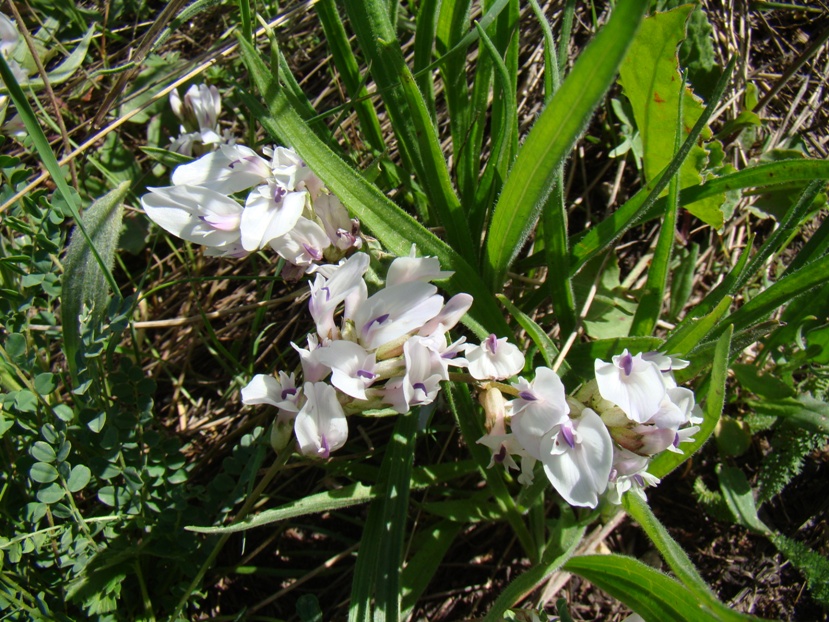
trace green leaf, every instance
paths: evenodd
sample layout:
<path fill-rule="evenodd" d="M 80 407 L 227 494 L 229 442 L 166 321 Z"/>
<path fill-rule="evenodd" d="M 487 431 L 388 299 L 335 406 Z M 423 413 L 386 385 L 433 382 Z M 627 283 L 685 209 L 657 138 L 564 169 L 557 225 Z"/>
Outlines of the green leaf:
<path fill-rule="evenodd" d="M 80 464 L 73 467 L 67 480 L 67 487 L 71 493 L 75 493 L 84 489 L 90 481 L 91 477 L 91 470 L 86 466 Z"/>
<path fill-rule="evenodd" d="M 499 291 L 503 286 L 507 271 L 524 244 L 556 180 L 556 174 L 604 94 L 611 84 L 617 70 L 642 19 L 647 4 L 636 0 L 621 0 L 616 6 L 608 22 L 585 49 L 553 98 L 546 106 L 530 131 L 519 151 L 495 208 L 487 237 L 484 267 L 485 280 L 493 291 Z"/>
<path fill-rule="evenodd" d="M 38 491 L 36 497 L 42 503 L 50 505 L 58 502 L 64 498 L 65 494 L 65 490 L 57 483 L 52 483 Z"/>
<path fill-rule="evenodd" d="M 703 184 L 683 189 L 680 196 L 680 204 L 686 208 L 697 201 L 726 192 L 749 188 L 758 188 L 799 181 L 811 181 L 815 179 L 829 179 L 829 160 L 789 160 L 754 166 L 735 173 L 709 179 Z M 656 217 L 665 211 L 665 197 L 658 199 L 649 207 L 644 206 L 654 184 L 649 184 L 604 220 L 584 232 L 575 235 L 571 241 L 571 271 L 576 272 L 633 225 Z M 708 106 L 713 110 L 714 99 Z"/>
<path fill-rule="evenodd" d="M 802 543 L 776 532 L 769 537 L 779 551 L 785 555 L 795 567 L 803 573 L 807 580 L 811 594 L 825 609 L 829 607 L 829 560 L 824 556 L 810 549 Z"/>
<path fill-rule="evenodd" d="M 669 184 L 667 207 L 660 230 L 644 289 L 641 294 L 631 326 L 630 335 L 647 335 L 652 333 L 660 316 L 664 301 L 676 229 L 681 171 L 673 175 Z M 676 157 L 681 147 L 683 133 L 682 117 L 684 108 L 683 98 L 679 97 L 677 105 L 677 117 L 674 127 L 674 142 L 672 159 Z"/>
<path fill-rule="evenodd" d="M 55 86 L 63 83 L 70 79 L 81 66 L 85 58 L 96 27 L 93 25 L 87 31 L 73 51 L 55 68 L 47 72 L 47 78 L 50 85 Z M 32 77 L 22 83 L 22 86 L 29 87 L 36 90 L 44 88 L 44 81 L 39 77 Z M 0 84 L 0 91 L 5 90 Z"/>
<path fill-rule="evenodd" d="M 123 201 L 129 191 L 130 181 L 124 181 L 117 187 L 95 202 L 85 212 L 79 225 L 87 235 L 83 236 L 74 231 L 70 241 L 64 265 L 61 315 L 66 359 L 74 381 L 78 382 L 77 356 L 82 352 L 79 320 L 85 305 L 92 309 L 92 318 L 100 319 L 107 309 L 109 298 L 106 274 L 114 263 L 122 221 Z M 92 257 L 97 256 L 103 264 L 103 268 Z M 112 291 L 116 296 L 120 295 L 117 287 Z"/>
<path fill-rule="evenodd" d="M 726 466 L 718 465 L 717 473 L 720 485 L 725 501 L 738 523 L 756 532 L 769 535 L 771 531 L 759 519 L 752 490 L 745 475 L 739 468 Z"/>
<path fill-rule="evenodd" d="M 389 20 L 388 3 L 382 0 L 366 0 L 344 4 L 361 49 L 369 64 L 370 71 L 386 106 L 386 110 L 398 141 L 398 147 L 404 160 L 410 164 L 446 232 L 448 242 L 456 251 L 470 258 L 478 257 L 478 246 L 473 242 L 467 219 L 452 185 L 447 163 L 443 155 L 435 126 L 414 78 L 406 64 L 401 46 L 397 39 L 394 27 Z"/>
<path fill-rule="evenodd" d="M 729 310 L 733 299 L 726 295 L 710 313 L 701 317 L 693 315 L 697 308 L 688 314 L 681 324 L 676 328 L 665 342 L 663 351 L 668 354 L 675 354 L 681 356 L 686 355 L 705 339 L 712 329 Z"/>
<path fill-rule="evenodd" d="M 682 584 L 635 559 L 615 554 L 572 557 L 563 568 L 586 579 L 615 598 L 621 601 L 649 622 L 709 622 L 720 619 L 709 606 Z"/>
<path fill-rule="evenodd" d="M 77 192 L 67 184 L 62 171 L 49 142 L 44 133 L 35 114 L 4 57 L 0 54 L 0 80 L 4 83 L 31 140 L 43 165 L 50 174 L 60 196 L 63 200 L 74 219 L 81 233 L 92 248 L 92 255 L 102 271 L 107 282 L 112 290 L 117 292 L 118 288 L 107 263 L 103 261 L 92 243 L 86 230 L 82 223 L 78 209 Z"/>
<path fill-rule="evenodd" d="M 722 414 L 725 397 L 725 384 L 727 379 L 730 350 L 733 327 L 729 326 L 717 343 L 714 351 L 711 378 L 704 408 L 703 420 L 693 442 L 682 443 L 679 447 L 683 453 L 663 452 L 652 460 L 647 471 L 656 477 L 663 478 L 686 460 L 703 445 L 713 432 Z"/>
<path fill-rule="evenodd" d="M 716 337 L 726 329 L 726 322 L 733 325 L 736 330 L 742 330 L 753 326 L 765 318 L 777 309 L 799 295 L 825 284 L 827 271 L 829 271 L 829 254 L 786 276 L 785 276 L 746 303 L 730 316 L 719 323 L 711 333 Z"/>
<path fill-rule="evenodd" d="M 645 19 L 632 44 L 631 49 L 620 69 L 620 82 L 631 104 L 642 140 L 645 177 L 648 182 L 653 181 L 674 156 L 674 141 L 676 125 L 676 112 L 682 97 L 683 119 L 685 128 L 693 126 L 702 114 L 704 108 L 693 92 L 686 88 L 678 69 L 677 47 L 684 38 L 687 19 L 694 6 L 689 4 L 664 13 L 658 13 Z M 703 147 L 695 145 L 680 170 L 680 188 L 701 183 L 700 173 L 707 163 L 707 153 Z M 706 223 L 719 230 L 723 224 L 723 214 L 719 209 L 724 197 L 714 196 L 688 207 L 689 211 Z"/>
<path fill-rule="evenodd" d="M 646 501 L 630 491 L 623 496 L 623 507 L 633 519 L 637 521 L 657 548 L 674 573 L 689 590 L 713 612 L 717 612 L 715 618 L 719 620 L 745 620 L 750 618 L 731 610 L 719 600 L 702 578 L 687 555 L 680 547 L 652 512 Z"/>
<path fill-rule="evenodd" d="M 53 392 L 57 385 L 54 374 L 46 372 L 37 375 L 34 380 L 34 388 L 41 396 L 46 396 Z"/>
<path fill-rule="evenodd" d="M 427 587 L 461 529 L 463 524 L 445 520 L 439 522 L 428 530 L 418 534 L 412 543 L 411 549 L 416 552 L 407 562 L 401 573 L 401 618 L 408 619 L 418 599 Z"/>
<path fill-rule="evenodd" d="M 795 391 L 792 387 L 770 373 L 762 374 L 756 365 L 748 364 L 733 364 L 731 368 L 735 375 L 740 386 L 760 397 L 772 400 L 790 397 L 794 397 Z"/>
<path fill-rule="evenodd" d="M 30 469 L 29 474 L 33 481 L 40 483 L 50 483 L 58 479 L 59 475 L 57 469 L 53 466 L 45 462 L 36 462 Z"/>
<path fill-rule="evenodd" d="M 625 511 L 643 528 L 650 539 L 655 545 L 678 578 L 701 599 L 708 600 L 717 600 L 713 593 L 698 572 L 687 555 L 680 547 L 653 513 L 645 500 L 635 493 L 629 492 L 624 495 L 622 500 Z"/>
<path fill-rule="evenodd" d="M 55 462 L 57 455 L 52 445 L 43 441 L 36 441 L 31 447 L 30 452 L 31 456 L 37 460 L 43 462 Z"/>
<path fill-rule="evenodd" d="M 748 403 L 757 413 L 781 418 L 787 425 L 804 428 L 812 432 L 829 435 L 829 404 L 808 395 L 802 395 L 795 398 L 772 400 L 749 401 Z"/>
<path fill-rule="evenodd" d="M 194 161 L 192 157 L 165 149 L 146 146 L 140 146 L 140 150 L 149 156 L 153 160 L 171 168 Z"/>
<path fill-rule="evenodd" d="M 349 620 L 354 621 L 377 618 L 394 622 L 400 619 L 400 575 L 403 559 L 403 547 L 407 532 L 407 521 L 412 464 L 420 409 L 398 417 L 391 442 L 382 464 L 380 484 L 385 492 L 373 500 L 364 526 L 352 585 Z"/>

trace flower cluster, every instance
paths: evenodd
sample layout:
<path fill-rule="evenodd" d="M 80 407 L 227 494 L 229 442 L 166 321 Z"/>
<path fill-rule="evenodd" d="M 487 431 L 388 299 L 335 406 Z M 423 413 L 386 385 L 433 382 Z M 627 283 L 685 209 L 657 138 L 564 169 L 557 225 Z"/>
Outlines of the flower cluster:
<path fill-rule="evenodd" d="M 309 310 L 317 329 L 307 337 L 307 347 L 294 346 L 301 358 L 302 378 L 280 371 L 276 376 L 258 375 L 241 391 L 244 404 L 269 404 L 279 408 L 271 442 L 279 449 L 287 447 L 292 428 L 300 450 L 305 455 L 326 458 L 345 443 L 348 431 L 345 415 L 389 408 L 404 415 L 414 406 L 431 404 L 438 395 L 441 381 L 449 380 L 449 367 L 467 368 L 478 379 L 491 379 L 512 376 L 523 367 L 524 357 L 515 346 L 492 335 L 479 345 L 465 343 L 465 337 L 451 343 L 447 335 L 472 305 L 472 296 L 461 293 L 446 301 L 430 281 L 449 277 L 452 273 L 441 271 L 437 258 L 415 258 L 414 251 L 410 256 L 396 258 L 389 267 L 384 287 L 370 296 L 363 276 L 370 265 L 367 253 L 356 253 L 338 265 L 320 266 L 310 287 Z"/>
<path fill-rule="evenodd" d="M 173 235 L 206 246 L 210 255 L 241 257 L 269 246 L 291 266 L 282 276 L 295 277 L 315 270 L 319 263 L 337 261 L 350 250 L 361 247 L 358 222 L 350 219 L 345 208 L 293 150 L 284 147 L 264 148 L 265 159 L 247 146 L 221 144 L 218 149 L 176 169 L 172 175 L 172 186 L 153 188 L 141 200 L 143 209 L 154 222 Z M 236 194 L 245 197 L 237 201 Z"/>
<path fill-rule="evenodd" d="M 221 113 L 221 98 L 216 87 L 203 84 L 191 86 L 182 98 L 176 89 L 170 93 L 170 104 L 174 113 L 181 123 L 179 136 L 174 139 L 168 148 L 172 151 L 187 156 L 200 155 L 215 149 L 223 144 L 234 145 L 236 140 L 227 132 L 221 132 L 219 125 L 219 117 Z"/>
<path fill-rule="evenodd" d="M 535 463 L 539 460 L 551 484 L 569 504 L 579 506 L 596 507 L 603 493 L 612 503 L 619 503 L 622 494 L 630 489 L 641 495 L 644 487 L 659 481 L 646 471 L 651 457 L 665 450 L 678 451 L 679 443 L 691 440 L 701 420 L 693 392 L 676 384 L 671 370 L 685 367 L 687 362 L 654 352 L 633 355 L 626 350 L 610 362 L 595 360 L 595 379 L 586 384 L 572 397 L 567 397 L 561 380 L 553 370 L 545 367 L 538 368 L 532 383 L 520 377 L 512 386 L 515 399 L 507 402 L 499 388 L 490 387 L 480 395 L 488 416 L 490 432 L 479 441 L 493 451 L 492 466 L 495 462 L 517 469 L 516 457 L 521 459 L 521 483 L 530 484 Z"/>

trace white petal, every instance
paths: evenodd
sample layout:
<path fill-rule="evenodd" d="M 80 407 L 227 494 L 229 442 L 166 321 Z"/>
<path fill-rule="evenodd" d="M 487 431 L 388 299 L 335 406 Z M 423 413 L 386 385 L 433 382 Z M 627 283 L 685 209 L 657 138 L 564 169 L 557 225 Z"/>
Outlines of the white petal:
<path fill-rule="evenodd" d="M 235 201 L 219 193 L 197 186 L 173 186 L 165 188 L 151 188 L 149 193 L 141 198 L 142 206 L 149 217 L 162 228 L 176 236 L 189 241 L 213 247 L 222 247 L 229 246 L 239 241 L 240 235 L 238 228 L 243 208 Z"/>
<path fill-rule="evenodd" d="M 327 458 L 329 454 L 343 446 L 347 440 L 348 432 L 347 421 L 342 407 L 337 400 L 335 388 L 323 382 L 310 383 L 306 382 L 304 388 L 304 392 L 307 401 L 296 417 L 294 428 L 301 452 L 308 456 Z"/>
<path fill-rule="evenodd" d="M 268 404 L 276 406 L 281 400 L 281 396 L 282 388 L 279 382 L 273 376 L 258 374 L 241 390 L 242 402 L 247 405 Z"/>
<path fill-rule="evenodd" d="M 613 453 L 613 445 L 607 430 L 599 416 L 590 409 L 585 409 L 580 419 L 573 422 L 577 438 L 575 446 L 560 453 L 553 453 L 553 445 L 558 434 L 546 436 L 542 443 L 542 452 L 546 454 L 542 460 L 546 475 L 554 487 L 569 504 L 578 506 L 595 507 L 598 503 L 598 496 L 606 490 L 612 465 Z"/>
<path fill-rule="evenodd" d="M 270 171 L 268 163 L 251 149 L 241 145 L 222 146 L 220 150 L 212 152 L 190 163 L 178 167 L 172 174 L 173 185 L 198 185 L 228 195 L 259 185 L 269 177 Z"/>

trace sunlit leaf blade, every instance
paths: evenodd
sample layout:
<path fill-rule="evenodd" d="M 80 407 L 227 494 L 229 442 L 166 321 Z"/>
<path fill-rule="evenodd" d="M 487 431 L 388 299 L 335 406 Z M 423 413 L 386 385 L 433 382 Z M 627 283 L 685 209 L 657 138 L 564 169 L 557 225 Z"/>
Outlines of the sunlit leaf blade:
<path fill-rule="evenodd" d="M 77 380 L 77 356 L 82 348 L 79 319 L 85 306 L 91 309 L 91 316 L 95 322 L 102 317 L 108 305 L 110 293 L 105 272 L 96 261 L 93 250 L 85 237 L 77 229 L 73 232 L 66 254 L 62 287 L 61 312 L 64 349 L 68 365 L 73 378 Z M 107 270 L 113 265 L 121 229 L 124 199 L 129 191 L 130 181 L 126 181 L 96 201 L 83 214 L 81 222 L 94 248 Z M 120 295 L 117 288 L 114 293 Z"/>
<path fill-rule="evenodd" d="M 713 620 L 752 619 L 736 614 L 725 617 L 714 611 L 687 588 L 675 580 L 635 559 L 615 554 L 572 557 L 563 568 L 586 579 L 612 596 L 624 603 L 648 622 L 709 622 Z"/>
<path fill-rule="evenodd" d="M 728 616 L 732 613 L 719 601 L 693 565 L 690 559 L 655 516 L 645 500 L 634 493 L 628 491 L 623 498 L 623 506 L 625 510 L 644 530 L 655 545 L 676 576 L 700 599 L 708 603 L 713 610 L 720 610 Z"/>
<path fill-rule="evenodd" d="M 254 48 L 241 40 L 242 55 L 258 88 L 269 103 L 269 114 L 262 111 L 260 120 L 265 128 L 283 137 L 295 149 L 350 211 L 356 217 L 378 238 L 389 251 L 400 256 L 408 254 L 413 243 L 422 255 L 437 256 L 444 268 L 456 272 L 445 287 L 452 293 L 463 292 L 471 294 L 476 301 L 464 321 L 482 338 L 492 332 L 501 335 L 509 335 L 509 329 L 493 297 L 489 294 L 477 272 L 457 253 L 386 197 L 383 193 L 340 158 L 312 133 L 280 92 L 269 71 Z"/>
<path fill-rule="evenodd" d="M 717 471 L 721 491 L 728 507 L 738 523 L 756 532 L 768 535 L 770 531 L 766 525 L 759 518 L 756 505 L 751 487 L 743 471 L 739 468 L 720 464 Z"/>
<path fill-rule="evenodd" d="M 687 354 L 703 340 L 717 323 L 728 311 L 732 301 L 731 297 L 725 296 L 711 312 L 706 315 L 696 316 L 696 309 L 692 310 L 683 322 L 671 334 L 662 347 L 662 351 L 668 354 L 674 354 L 681 357 Z"/>
<path fill-rule="evenodd" d="M 381 0 L 365 0 L 361 2 L 346 3 L 345 7 L 362 52 L 365 56 L 392 125 L 401 154 L 414 171 L 420 184 L 445 230 L 448 242 L 456 251 L 470 257 L 478 257 L 478 246 L 473 243 L 467 220 L 451 182 L 447 163 L 442 152 L 436 129 L 421 93 L 405 60 L 393 26 L 389 19 L 388 3 Z"/>
<path fill-rule="evenodd" d="M 733 324 L 736 330 L 742 330 L 750 327 L 764 319 L 774 311 L 797 296 L 824 284 L 829 273 L 829 254 L 794 272 L 785 276 L 747 302 L 724 320 L 713 330 L 712 336 L 716 337 L 724 331 L 727 324 Z"/>
<path fill-rule="evenodd" d="M 338 489 L 307 496 L 297 501 L 286 504 L 278 508 L 263 511 L 235 524 L 224 526 L 186 526 L 185 530 L 207 534 L 223 534 L 239 532 L 271 524 L 292 518 L 339 509 L 367 502 L 378 495 L 379 488 L 366 486 L 356 483 Z"/>
<path fill-rule="evenodd" d="M 728 365 L 730 356 L 733 326 L 729 325 L 727 329 L 717 341 L 713 356 L 713 363 L 708 391 L 704 407 L 703 421 L 700 425 L 700 430 L 694 434 L 694 441 L 681 443 L 679 448 L 683 453 L 663 452 L 652 460 L 648 468 L 649 473 L 659 478 L 663 478 L 686 460 L 703 445 L 713 432 L 722 413 L 725 399 L 725 385 L 728 373 Z"/>
<path fill-rule="evenodd" d="M 657 13 L 645 19 L 633 42 L 629 53 L 620 67 L 620 82 L 632 107 L 643 145 L 643 163 L 646 181 L 653 181 L 674 156 L 673 136 L 676 125 L 676 114 L 681 98 L 684 127 L 691 128 L 703 113 L 704 107 L 690 89 L 684 87 L 678 68 L 677 47 L 684 38 L 687 19 L 694 6 L 687 4 L 667 12 Z M 702 146 L 695 144 L 680 169 L 680 188 L 701 183 L 700 173 L 707 162 L 707 152 Z M 723 226 L 723 215 L 719 208 L 723 200 L 723 196 L 713 196 L 688 207 L 693 214 L 714 228 Z M 706 129 L 702 137 L 710 136 L 710 130 Z"/>
<path fill-rule="evenodd" d="M 415 538 L 411 548 L 414 554 L 407 562 L 401 574 L 402 608 L 401 615 L 405 620 L 409 617 L 419 597 L 425 590 L 464 525 L 460 523 L 447 520 L 442 520 L 428 531 L 419 533 Z"/>
<path fill-rule="evenodd" d="M 635 0 L 622 0 L 616 6 L 609 20 L 583 52 L 556 94 L 543 111 L 520 148 L 500 197 L 494 209 L 486 242 L 486 252 L 483 267 L 486 281 L 494 292 L 502 288 L 507 271 L 526 240 L 555 182 L 556 172 L 587 123 L 592 112 L 611 83 L 646 9 L 646 4 Z"/>
<path fill-rule="evenodd" d="M 91 253 L 103 273 L 110 288 L 114 291 L 118 292 L 118 286 L 112 275 L 108 264 L 99 255 L 81 221 L 76 193 L 68 184 L 52 149 L 25 95 L 17 82 L 4 57 L 0 53 L 0 80 L 5 84 L 11 99 L 16 107 L 21 119 L 43 165 L 50 174 L 58 192 L 61 196 L 75 221 L 77 226 L 90 248 Z"/>
<path fill-rule="evenodd" d="M 334 0 L 322 0 L 314 6 L 325 34 L 327 44 L 331 50 L 332 57 L 360 122 L 360 127 L 368 145 L 375 150 L 381 153 L 385 148 L 384 142 L 377 115 L 371 100 L 367 98 L 368 92 L 361 77 L 359 67 Z"/>
<path fill-rule="evenodd" d="M 632 321 L 630 335 L 647 335 L 652 333 L 662 310 L 674 243 L 681 178 L 681 169 L 671 177 L 667 197 L 667 208 L 665 212 L 645 285 Z M 674 127 L 674 146 L 672 157 L 676 157 L 681 147 L 683 133 L 683 116 L 684 106 L 682 97 L 677 97 L 677 109 Z M 680 91 L 684 90 L 684 83 L 680 83 Z"/>
<path fill-rule="evenodd" d="M 498 293 L 498 298 L 505 306 L 512 316 L 526 332 L 533 341 L 541 354 L 546 366 L 552 367 L 553 363 L 559 352 L 552 340 L 542 328 L 530 317 L 519 309 L 504 295 Z M 570 368 L 565 364 L 562 371 L 566 371 Z"/>
<path fill-rule="evenodd" d="M 91 26 L 75 48 L 58 66 L 46 73 L 47 79 L 50 85 L 55 86 L 63 83 L 70 79 L 78 70 L 81 66 L 86 56 L 91 41 L 95 31 L 95 26 Z M 23 86 L 29 87 L 33 89 L 40 89 L 44 87 L 44 82 L 42 78 L 38 77 L 33 77 L 24 82 Z M 5 90 L 2 84 L 0 84 L 0 91 Z"/>
<path fill-rule="evenodd" d="M 363 531 L 352 586 L 349 622 L 371 619 L 370 612 L 374 609 L 375 618 L 394 622 L 400 619 L 400 575 L 402 564 L 403 546 L 407 531 L 407 518 L 411 473 L 418 422 L 419 409 L 398 418 L 392 439 L 382 464 L 380 486 L 384 493 L 373 499 Z"/>

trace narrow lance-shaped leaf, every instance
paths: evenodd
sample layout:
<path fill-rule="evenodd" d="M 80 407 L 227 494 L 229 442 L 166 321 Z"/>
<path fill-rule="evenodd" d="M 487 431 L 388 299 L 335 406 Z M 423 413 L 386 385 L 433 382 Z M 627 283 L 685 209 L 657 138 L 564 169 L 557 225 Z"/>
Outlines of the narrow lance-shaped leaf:
<path fill-rule="evenodd" d="M 398 417 L 390 447 L 385 456 L 381 470 L 382 478 L 380 485 L 384 493 L 373 500 L 365 524 L 353 580 L 349 616 L 349 622 L 371 619 L 371 610 L 375 608 L 374 617 L 394 622 L 400 618 L 400 576 L 404 540 L 407 532 L 406 523 L 408 508 L 411 473 L 419 409 L 404 416 Z"/>
<path fill-rule="evenodd" d="M 4 57 L 0 53 L 0 79 L 6 86 L 9 95 L 16 107 L 21 119 L 42 163 L 51 176 L 59 193 L 63 199 L 81 233 L 86 239 L 95 260 L 100 267 L 111 289 L 117 292 L 118 288 L 107 263 L 100 257 L 81 221 L 77 199 L 77 193 L 68 185 L 55 155 L 25 95 L 17 82 Z"/>
<path fill-rule="evenodd" d="M 451 182 L 447 163 L 443 155 L 435 126 L 414 78 L 406 63 L 393 26 L 389 20 L 388 4 L 382 0 L 365 0 L 361 2 L 346 3 L 345 7 L 361 48 L 370 65 L 370 71 L 376 82 L 397 139 L 399 148 L 414 169 L 419 182 L 446 231 L 449 244 L 457 251 L 470 257 L 478 257 L 478 246 L 473 243 L 466 218 Z"/>
<path fill-rule="evenodd" d="M 494 211 L 486 242 L 486 254 L 483 267 L 486 281 L 494 292 L 502 288 L 507 271 L 526 240 L 556 179 L 556 172 L 585 126 L 598 102 L 609 87 L 637 29 L 647 5 L 637 0 L 621 0 L 614 9 L 610 19 L 585 50 L 555 96 L 542 112 L 519 151 Z"/>
<path fill-rule="evenodd" d="M 65 261 L 62 289 L 61 311 L 65 353 L 71 374 L 77 381 L 77 356 L 82 347 L 79 319 L 85 306 L 91 308 L 93 321 L 99 321 L 108 305 L 109 289 L 105 273 L 92 254 L 96 251 L 108 270 L 113 265 L 122 222 L 123 200 L 129 191 L 130 181 L 125 181 L 94 203 L 83 215 L 81 222 L 88 235 L 94 250 L 83 236 L 76 230 L 71 237 Z"/>
<path fill-rule="evenodd" d="M 677 581 L 635 559 L 616 554 L 609 555 L 593 555 L 573 557 L 564 565 L 564 569 L 584 578 L 624 603 L 648 622 L 709 622 L 723 619 L 720 615 L 688 589 Z M 734 618 L 753 619 L 736 613 Z"/>

